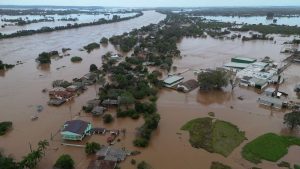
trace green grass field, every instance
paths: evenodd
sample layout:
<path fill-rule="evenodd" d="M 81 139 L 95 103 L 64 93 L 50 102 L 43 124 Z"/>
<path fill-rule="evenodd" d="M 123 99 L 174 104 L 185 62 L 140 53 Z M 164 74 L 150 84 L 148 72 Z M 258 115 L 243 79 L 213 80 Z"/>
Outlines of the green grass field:
<path fill-rule="evenodd" d="M 185 124 L 181 129 L 184 130 L 189 131 L 190 135 L 190 139 L 189 140 L 192 146 L 196 148 L 202 148 L 209 152 L 218 153 L 226 157 L 238 146 L 245 140 L 245 133 L 240 131 L 236 126 L 228 122 L 212 119 L 214 118 L 207 117 L 203 118 L 200 118 L 192 120 Z"/>
<path fill-rule="evenodd" d="M 273 133 L 268 133 L 261 136 L 250 142 L 243 147 L 242 154 L 243 158 L 256 164 L 261 162 L 261 160 L 265 160 L 273 162 L 279 161 L 278 160 L 288 153 L 288 148 L 292 145 L 300 145 L 300 138 L 293 137 L 289 136 L 280 136 Z"/>

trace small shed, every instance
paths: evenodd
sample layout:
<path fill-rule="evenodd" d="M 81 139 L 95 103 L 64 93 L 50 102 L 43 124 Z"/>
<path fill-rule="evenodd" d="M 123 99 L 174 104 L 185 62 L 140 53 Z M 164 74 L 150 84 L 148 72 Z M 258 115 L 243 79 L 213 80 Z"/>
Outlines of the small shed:
<path fill-rule="evenodd" d="M 87 169 L 114 169 L 116 168 L 117 162 L 113 161 L 103 160 L 91 160 Z"/>
<path fill-rule="evenodd" d="M 236 56 L 238 57 L 235 57 L 231 58 L 231 62 L 242 63 L 249 63 L 247 64 L 253 63 L 257 61 L 257 59 L 246 57 Z"/>
<path fill-rule="evenodd" d="M 199 86 L 198 82 L 194 79 L 190 79 L 192 80 L 189 80 L 185 82 L 178 84 L 177 89 L 178 91 L 187 92 L 191 91 L 195 89 Z"/>
<path fill-rule="evenodd" d="M 71 85 L 69 86 L 65 89 L 69 92 L 76 92 L 79 88 L 79 87 L 75 85 Z"/>
<path fill-rule="evenodd" d="M 50 99 L 48 102 L 48 105 L 56 106 L 60 106 L 61 105 L 66 102 L 65 101 L 65 100 L 53 98 L 54 99 Z"/>
<path fill-rule="evenodd" d="M 126 151 L 122 149 L 118 148 L 116 148 L 109 146 L 105 146 L 101 148 L 96 154 L 97 159 L 119 162 L 122 161 L 124 161 L 127 155 Z"/>
<path fill-rule="evenodd" d="M 275 93 L 276 89 L 274 88 L 267 88 L 267 90 L 266 88 L 264 92 L 266 96 L 268 96 L 273 97 Z"/>
<path fill-rule="evenodd" d="M 225 66 L 225 67 L 237 69 L 244 69 L 249 66 L 249 63 L 244 63 L 234 62 L 230 62 L 223 65 Z"/>
<path fill-rule="evenodd" d="M 99 116 L 103 115 L 106 109 L 105 107 L 97 106 L 96 106 L 92 109 L 91 113 L 95 116 Z"/>
<path fill-rule="evenodd" d="M 106 106 L 113 105 L 119 105 L 119 100 L 113 99 L 107 99 L 102 101 L 102 105 L 108 105 Z"/>
<path fill-rule="evenodd" d="M 179 76 L 175 75 L 171 76 L 170 76 L 165 79 L 164 80 L 163 82 L 165 87 L 169 87 L 169 88 L 173 87 L 178 84 L 181 83 L 184 78 L 184 77 Z"/>
<path fill-rule="evenodd" d="M 262 89 L 266 87 L 268 85 L 268 81 L 267 80 L 253 77 L 253 79 L 252 77 L 249 81 L 251 86 L 253 86 L 258 89 Z"/>
<path fill-rule="evenodd" d="M 283 107 L 287 106 L 287 102 L 281 99 L 273 97 L 265 96 L 260 97 L 258 99 L 258 103 L 264 105 L 272 107 L 279 109 L 283 108 Z"/>

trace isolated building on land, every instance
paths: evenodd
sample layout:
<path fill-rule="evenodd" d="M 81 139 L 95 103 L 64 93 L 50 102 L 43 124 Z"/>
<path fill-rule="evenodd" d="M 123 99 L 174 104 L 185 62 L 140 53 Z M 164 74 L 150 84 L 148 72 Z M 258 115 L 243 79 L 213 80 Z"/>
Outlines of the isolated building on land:
<path fill-rule="evenodd" d="M 164 80 L 163 82 L 165 87 L 169 87 L 169 88 L 173 87 L 178 84 L 182 82 L 184 78 L 184 77 L 179 76 L 175 75 L 171 76 L 170 76 L 165 79 Z"/>
<path fill-rule="evenodd" d="M 198 82 L 194 79 L 190 79 L 192 80 L 189 80 L 185 82 L 178 84 L 177 89 L 179 91 L 187 92 L 191 91 L 195 89 L 199 86 Z"/>
<path fill-rule="evenodd" d="M 65 122 L 65 123 L 61 132 L 62 138 L 66 140 L 70 140 L 81 141 L 86 135 L 90 135 L 90 130 L 92 129 L 92 125 L 91 123 L 80 120 L 73 120 Z"/>

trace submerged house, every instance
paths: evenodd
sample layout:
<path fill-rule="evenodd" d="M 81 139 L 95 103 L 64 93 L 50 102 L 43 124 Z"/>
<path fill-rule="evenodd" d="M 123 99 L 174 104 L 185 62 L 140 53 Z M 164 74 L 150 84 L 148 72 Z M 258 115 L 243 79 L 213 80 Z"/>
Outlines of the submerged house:
<path fill-rule="evenodd" d="M 120 102 L 119 99 L 105 99 L 107 100 L 103 100 L 101 104 L 105 106 L 110 106 L 110 105 L 114 106 L 118 106 Z"/>
<path fill-rule="evenodd" d="M 91 112 L 94 116 L 99 116 L 103 115 L 106 109 L 105 107 L 97 106 L 93 107 L 93 108 Z"/>
<path fill-rule="evenodd" d="M 195 89 L 199 86 L 198 82 L 194 79 L 190 79 L 192 80 L 189 80 L 185 82 L 178 84 L 177 89 L 178 91 L 187 92 L 191 91 Z"/>
<path fill-rule="evenodd" d="M 164 82 L 164 86 L 169 88 L 173 87 L 178 84 L 182 82 L 184 78 L 184 77 L 179 76 L 175 75 L 172 75 L 174 76 L 170 76 L 165 79 L 164 78 L 163 84 Z"/>
<path fill-rule="evenodd" d="M 113 161 L 101 160 L 91 160 L 91 161 L 87 169 L 115 169 L 117 165 L 117 162 Z"/>
<path fill-rule="evenodd" d="M 126 151 L 122 149 L 118 148 L 116 148 L 109 146 L 105 146 L 101 148 L 96 154 L 97 159 L 101 160 L 112 161 L 117 162 L 124 161 L 127 155 Z"/>
<path fill-rule="evenodd" d="M 266 96 L 263 96 L 258 98 L 258 103 L 262 105 L 273 107 L 279 109 L 283 108 L 288 106 L 288 102 L 279 98 Z"/>
<path fill-rule="evenodd" d="M 73 120 L 65 122 L 65 123 L 61 132 L 62 138 L 66 140 L 70 140 L 81 141 L 86 135 L 90 135 L 90 130 L 92 129 L 92 125 L 91 123 L 80 120 Z"/>
<path fill-rule="evenodd" d="M 300 93 L 300 84 L 297 84 L 294 89 L 294 91 L 298 93 L 299 91 Z"/>

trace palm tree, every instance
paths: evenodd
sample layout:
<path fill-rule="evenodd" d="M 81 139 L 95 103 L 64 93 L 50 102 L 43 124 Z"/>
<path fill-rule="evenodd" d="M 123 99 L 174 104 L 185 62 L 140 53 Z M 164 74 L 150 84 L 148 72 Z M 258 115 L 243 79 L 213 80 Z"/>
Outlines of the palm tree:
<path fill-rule="evenodd" d="M 49 146 L 49 142 L 45 139 L 46 140 L 39 141 L 38 144 L 38 150 L 41 150 L 45 156 L 45 149 Z"/>

